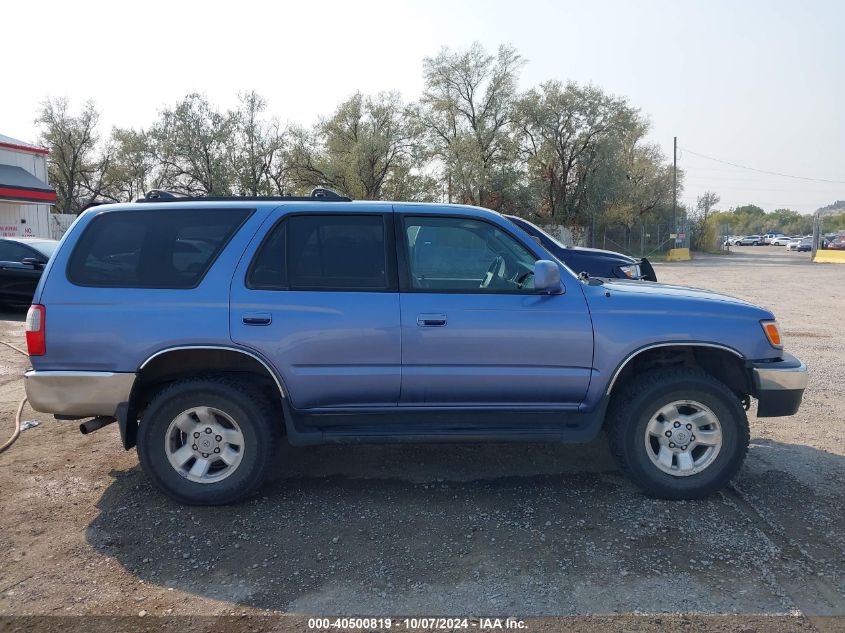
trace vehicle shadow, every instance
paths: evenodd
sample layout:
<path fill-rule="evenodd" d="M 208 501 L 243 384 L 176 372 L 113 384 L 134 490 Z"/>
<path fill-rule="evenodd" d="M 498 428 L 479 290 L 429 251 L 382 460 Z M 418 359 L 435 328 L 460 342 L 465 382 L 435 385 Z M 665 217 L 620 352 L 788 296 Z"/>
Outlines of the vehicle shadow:
<path fill-rule="evenodd" d="M 87 542 L 100 553 L 113 558 L 147 584 L 251 608 L 315 614 L 487 614 L 556 615 L 623 612 L 785 612 L 784 600 L 795 599 L 805 613 L 845 614 L 841 570 L 835 571 L 845 549 L 839 526 L 845 524 L 845 458 L 811 448 L 763 440 L 755 443 L 735 489 L 698 502 L 668 502 L 644 497 L 617 472 L 603 442 L 586 445 L 479 445 L 337 446 L 285 449 L 268 485 L 246 502 L 226 507 L 184 507 L 169 501 L 153 488 L 138 467 L 112 473 L 114 479 L 97 503 L 101 514 L 87 527 Z M 774 587 L 785 564 L 796 579 L 812 576 L 806 600 Z M 817 488 L 811 469 L 828 483 Z M 828 592 L 818 591 L 817 582 L 828 582 Z"/>

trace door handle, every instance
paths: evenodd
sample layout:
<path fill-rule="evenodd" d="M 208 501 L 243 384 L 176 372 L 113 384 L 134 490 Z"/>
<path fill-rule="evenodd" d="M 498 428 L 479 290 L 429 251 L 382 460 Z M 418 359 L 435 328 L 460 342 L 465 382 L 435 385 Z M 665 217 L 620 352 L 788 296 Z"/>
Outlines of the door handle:
<path fill-rule="evenodd" d="M 272 321 L 271 313 L 247 313 L 242 316 L 242 322 L 246 325 L 269 325 Z"/>
<path fill-rule="evenodd" d="M 444 314 L 419 314 L 417 317 L 417 324 L 421 327 L 438 327 L 445 326 L 447 322 L 447 316 Z"/>

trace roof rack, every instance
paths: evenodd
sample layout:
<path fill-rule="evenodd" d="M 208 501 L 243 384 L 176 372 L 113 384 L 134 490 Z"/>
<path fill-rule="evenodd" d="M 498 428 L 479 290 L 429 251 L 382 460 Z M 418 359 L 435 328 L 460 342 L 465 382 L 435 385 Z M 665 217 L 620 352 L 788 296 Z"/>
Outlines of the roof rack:
<path fill-rule="evenodd" d="M 309 196 L 219 196 L 215 197 L 207 196 L 185 196 L 172 191 L 156 189 L 148 191 L 144 197 L 136 200 L 137 203 L 164 202 L 200 202 L 221 201 L 225 202 L 232 201 L 297 201 L 352 202 L 351 198 L 339 195 L 333 190 L 318 187 L 313 189 Z"/>

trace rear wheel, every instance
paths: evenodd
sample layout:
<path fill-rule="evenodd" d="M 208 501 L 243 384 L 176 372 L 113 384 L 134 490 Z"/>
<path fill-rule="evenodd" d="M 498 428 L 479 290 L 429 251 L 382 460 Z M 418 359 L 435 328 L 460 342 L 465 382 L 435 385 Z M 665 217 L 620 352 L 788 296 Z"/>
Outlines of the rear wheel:
<path fill-rule="evenodd" d="M 749 433 L 747 418 L 738 398 L 728 387 L 705 372 L 694 368 L 652 370 L 633 380 L 614 400 L 609 413 L 607 430 L 612 451 L 624 473 L 647 494 L 665 499 L 694 499 L 709 495 L 724 487 L 739 469 L 747 452 Z"/>
<path fill-rule="evenodd" d="M 263 482 L 274 455 L 280 428 L 265 397 L 245 384 L 225 379 L 208 378 L 181 381 L 172 384 L 158 393 L 144 412 L 138 432 L 138 452 L 143 469 L 158 488 L 179 502 L 190 504 L 215 505 L 235 502 L 253 491 Z"/>

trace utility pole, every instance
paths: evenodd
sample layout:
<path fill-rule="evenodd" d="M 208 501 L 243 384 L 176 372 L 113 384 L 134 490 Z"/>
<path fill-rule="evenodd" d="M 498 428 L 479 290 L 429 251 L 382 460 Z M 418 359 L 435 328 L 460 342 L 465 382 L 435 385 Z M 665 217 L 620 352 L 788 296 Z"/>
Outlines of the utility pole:
<path fill-rule="evenodd" d="M 673 201 L 672 205 L 673 223 L 673 231 L 676 236 L 676 241 L 678 232 L 677 227 L 676 212 L 677 214 L 677 138 L 675 135 L 673 143 Z"/>

